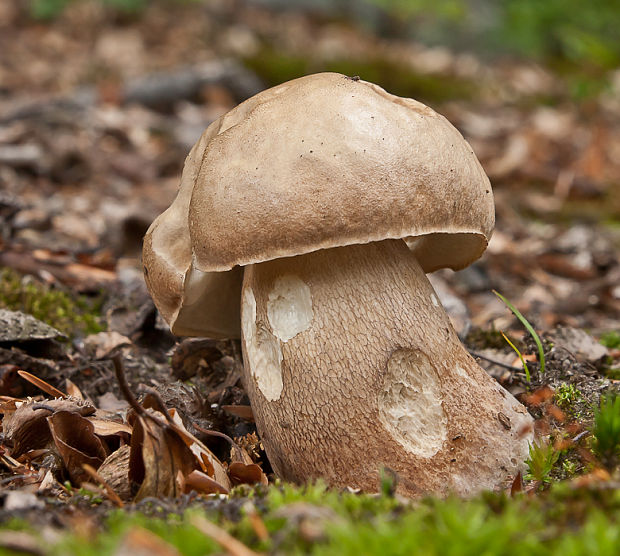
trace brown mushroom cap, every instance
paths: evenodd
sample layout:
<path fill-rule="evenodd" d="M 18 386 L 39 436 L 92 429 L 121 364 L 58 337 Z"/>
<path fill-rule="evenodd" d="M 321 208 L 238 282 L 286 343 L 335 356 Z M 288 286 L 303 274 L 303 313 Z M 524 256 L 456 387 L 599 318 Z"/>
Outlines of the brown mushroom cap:
<path fill-rule="evenodd" d="M 427 273 L 442 268 L 462 269 L 478 258 L 485 249 L 494 225 L 494 206 L 490 183 L 469 144 L 445 118 L 415 100 L 394 96 L 373 84 L 331 72 L 303 77 L 263 91 L 230 111 L 207 129 L 186 160 L 180 190 L 173 204 L 153 223 L 145 238 L 144 261 L 147 284 L 158 307 L 177 335 L 230 336 L 239 335 L 240 266 L 334 247 L 404 238 Z"/>

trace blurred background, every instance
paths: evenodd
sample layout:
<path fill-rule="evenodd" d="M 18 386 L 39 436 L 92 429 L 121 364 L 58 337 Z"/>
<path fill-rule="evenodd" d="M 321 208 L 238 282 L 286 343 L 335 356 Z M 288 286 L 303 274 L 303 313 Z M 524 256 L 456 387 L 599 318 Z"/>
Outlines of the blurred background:
<path fill-rule="evenodd" d="M 559 324 L 582 328 L 598 336 L 618 337 L 620 305 L 620 0 L 1 0 L 0 7 L 0 260 L 5 283 L 15 272 L 36 274 L 40 280 L 93 293 L 114 283 L 141 290 L 140 252 L 142 235 L 153 218 L 168 206 L 175 195 L 185 155 L 207 125 L 221 114 L 263 88 L 312 72 L 336 71 L 378 83 L 392 93 L 418 99 L 446 116 L 470 142 L 492 181 L 497 205 L 497 229 L 484 259 L 462 273 L 438 272 L 432 279 L 463 336 L 480 328 L 505 328 L 515 321 L 489 290 L 496 288 L 514 302 L 538 327 L 548 330 Z"/>

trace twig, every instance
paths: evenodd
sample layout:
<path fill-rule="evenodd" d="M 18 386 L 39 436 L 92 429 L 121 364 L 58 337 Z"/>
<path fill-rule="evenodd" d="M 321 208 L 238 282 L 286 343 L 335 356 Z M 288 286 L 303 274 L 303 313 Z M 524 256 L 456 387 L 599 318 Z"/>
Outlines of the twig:
<path fill-rule="evenodd" d="M 169 423 L 176 431 L 176 428 L 164 406 L 164 416 L 170 421 L 165 421 L 158 418 L 154 415 L 146 411 L 142 405 L 136 399 L 127 382 L 120 353 L 115 353 L 111 358 L 114 365 L 116 377 L 123 396 L 130 406 L 141 417 L 149 419 L 157 425 L 163 428 L 167 427 Z M 163 405 L 163 402 L 160 396 L 158 401 Z M 152 432 L 146 431 L 150 434 Z"/>
<path fill-rule="evenodd" d="M 576 443 L 584 437 L 591 433 L 587 430 L 585 431 L 583 431 L 570 440 L 574 443 Z"/>
<path fill-rule="evenodd" d="M 92 478 L 100 483 L 104 488 L 109 499 L 115 504 L 119 507 L 124 507 L 124 503 L 119 496 L 114 490 L 93 467 L 86 463 L 81 466 L 87 474 Z"/>
<path fill-rule="evenodd" d="M 190 523 L 206 536 L 212 539 L 233 556 L 259 556 L 260 553 L 255 552 L 242 543 L 216 524 L 207 520 L 201 516 L 195 515 L 190 518 Z"/>
<path fill-rule="evenodd" d="M 193 423 L 194 428 L 203 433 L 209 436 L 219 437 L 224 439 L 228 441 L 235 450 L 237 457 L 241 460 L 243 460 L 242 453 L 241 449 L 233 439 L 229 436 L 224 433 L 218 431 L 214 431 L 206 429 L 195 423 Z"/>
<path fill-rule="evenodd" d="M 470 349 L 468 349 L 469 353 L 473 356 L 484 360 L 488 362 L 506 369 L 516 372 L 521 373 L 523 369 L 516 367 L 512 366 L 499 361 L 493 359 L 487 356 L 480 354 L 480 353 Z"/>
<path fill-rule="evenodd" d="M 170 415 L 166 406 L 159 392 L 153 388 L 144 386 L 143 389 L 144 392 L 152 396 L 157 406 L 157 410 L 164 415 L 169 424 L 173 425 L 175 424 L 173 419 Z"/>
<path fill-rule="evenodd" d="M 142 416 L 146 415 L 144 408 L 139 403 L 135 397 L 128 384 L 125 376 L 124 367 L 120 354 L 116 353 L 111 358 L 114 365 L 115 373 L 122 395 L 136 413 Z"/>

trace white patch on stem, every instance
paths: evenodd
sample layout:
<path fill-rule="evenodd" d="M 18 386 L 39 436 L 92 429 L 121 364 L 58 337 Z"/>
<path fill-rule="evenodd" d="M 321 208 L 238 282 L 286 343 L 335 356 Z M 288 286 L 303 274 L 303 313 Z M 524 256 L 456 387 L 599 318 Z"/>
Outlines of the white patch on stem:
<path fill-rule="evenodd" d="M 267 307 L 268 320 L 275 336 L 283 342 L 286 342 L 300 333 L 308 329 L 312 322 L 313 317 L 312 298 L 309 286 L 297 276 L 289 274 L 277 278 L 268 296 Z"/>
<path fill-rule="evenodd" d="M 387 363 L 387 371 L 384 377 L 383 390 L 379 397 L 379 413 L 382 424 L 392 435 L 394 439 L 408 451 L 416 455 L 427 458 L 432 457 L 440 450 L 447 436 L 447 418 L 443 409 L 441 386 L 438 374 L 426 356 L 419 350 L 399 349 L 392 354 Z"/>
<path fill-rule="evenodd" d="M 248 287 L 244 290 L 242 302 L 242 326 L 243 338 L 251 374 L 256 381 L 258 388 L 268 401 L 275 401 L 280 398 L 283 388 L 283 383 L 281 365 L 283 357 L 279 341 L 265 326 L 256 322 L 256 301 L 252 289 Z"/>

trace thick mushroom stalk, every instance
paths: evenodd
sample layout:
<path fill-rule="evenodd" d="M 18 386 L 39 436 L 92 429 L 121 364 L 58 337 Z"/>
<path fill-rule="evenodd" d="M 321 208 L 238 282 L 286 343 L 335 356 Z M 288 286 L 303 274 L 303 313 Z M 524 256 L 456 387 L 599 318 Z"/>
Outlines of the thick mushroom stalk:
<path fill-rule="evenodd" d="M 455 492 L 464 496 L 485 488 L 495 488 L 517 473 L 526 457 L 532 434 L 531 419 L 524 407 L 480 368 L 462 346 L 420 265 L 401 239 L 337 248 L 250 265 L 245 270 L 241 302 L 245 381 L 261 437 L 274 470 L 280 477 L 301 483 L 322 476 L 331 486 L 377 489 L 380 467 L 388 467 L 399 473 L 401 493 L 408 495 Z"/>

